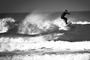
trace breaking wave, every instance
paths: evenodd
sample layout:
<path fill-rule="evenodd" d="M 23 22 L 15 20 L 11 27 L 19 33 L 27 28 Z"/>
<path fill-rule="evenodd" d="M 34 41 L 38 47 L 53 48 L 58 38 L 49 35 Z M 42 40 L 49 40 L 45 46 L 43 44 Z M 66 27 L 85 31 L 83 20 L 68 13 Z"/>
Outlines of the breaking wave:
<path fill-rule="evenodd" d="M 10 27 L 12 26 L 13 22 L 14 22 L 16 21 L 12 18 L 2 18 L 4 19 L 0 19 L 0 33 L 2 33 L 7 32 Z"/>
<path fill-rule="evenodd" d="M 19 33 L 24 34 L 38 34 L 43 32 L 52 31 L 56 29 L 59 30 L 68 30 L 68 26 L 67 28 L 66 25 L 64 21 L 59 17 L 55 19 L 50 20 L 49 18 L 48 20 L 48 14 L 34 13 L 30 14 L 22 21 L 22 22 L 19 27 Z M 23 29 L 23 27 L 24 27 L 24 28 Z"/>

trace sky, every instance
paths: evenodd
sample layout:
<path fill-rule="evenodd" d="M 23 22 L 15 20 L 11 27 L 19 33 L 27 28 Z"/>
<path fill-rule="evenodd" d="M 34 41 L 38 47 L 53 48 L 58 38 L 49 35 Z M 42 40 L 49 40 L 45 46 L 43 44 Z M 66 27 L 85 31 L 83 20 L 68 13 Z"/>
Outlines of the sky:
<path fill-rule="evenodd" d="M 34 11 L 47 12 L 53 12 L 62 11 L 66 9 L 70 11 L 90 11 L 90 0 L 0 0 L 0 13 L 5 13 L 20 12 L 30 12 Z"/>

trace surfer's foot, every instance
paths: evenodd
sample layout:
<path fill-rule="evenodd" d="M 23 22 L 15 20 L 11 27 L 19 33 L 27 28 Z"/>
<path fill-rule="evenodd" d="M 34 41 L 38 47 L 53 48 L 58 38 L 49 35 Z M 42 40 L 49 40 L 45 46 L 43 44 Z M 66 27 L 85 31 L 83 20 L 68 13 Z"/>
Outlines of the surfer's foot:
<path fill-rule="evenodd" d="M 68 24 L 67 22 L 66 24 Z"/>

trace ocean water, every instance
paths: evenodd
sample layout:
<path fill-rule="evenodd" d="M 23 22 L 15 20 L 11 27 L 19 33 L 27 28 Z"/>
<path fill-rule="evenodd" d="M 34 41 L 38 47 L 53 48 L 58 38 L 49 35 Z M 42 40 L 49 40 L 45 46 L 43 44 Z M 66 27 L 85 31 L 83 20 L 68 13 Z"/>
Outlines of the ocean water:
<path fill-rule="evenodd" d="M 89 22 L 90 16 L 90 11 L 81 11 L 77 12 L 70 12 L 71 14 L 65 16 L 67 17 L 69 22 L 71 22 L 70 24 L 66 25 L 64 21 L 60 18 L 62 12 L 46 12 L 40 13 L 40 12 L 22 13 L 0 13 L 0 59 L 3 60 L 7 59 L 8 60 L 12 59 L 13 60 L 21 60 L 19 59 L 26 60 L 59 60 L 78 60 L 89 60 L 90 58 L 90 20 Z"/>
<path fill-rule="evenodd" d="M 69 18 L 74 18 L 76 22 L 77 21 L 88 21 L 89 23 L 90 19 L 90 11 L 80 11 L 82 12 L 78 11 L 80 12 L 71 12 L 71 16 L 70 14 Z"/>
<path fill-rule="evenodd" d="M 90 21 L 89 18 L 90 20 L 90 11 L 73 11 L 75 12 L 69 11 L 70 13 L 70 15 L 66 15 L 67 17 L 68 18 L 72 18 L 76 20 L 74 21 Z M 20 21 L 24 19 L 27 15 L 32 13 L 34 12 L 29 12 L 31 13 L 0 13 L 0 19 L 8 17 L 12 17 L 13 18 L 17 21 L 19 20 Z M 59 17 L 60 17 L 62 12 L 43 12 L 40 14 L 50 14 L 48 17 L 52 19 Z"/>
<path fill-rule="evenodd" d="M 90 30 L 89 26 L 90 16 L 90 11 L 76 11 L 74 12 L 70 11 L 70 15 L 66 15 L 66 16 L 68 19 L 68 21 L 72 21 L 70 22 L 75 23 L 68 26 L 70 28 L 68 29 L 69 28 L 63 26 L 66 26 L 64 22 L 61 21 L 60 17 L 62 12 L 45 12 L 39 13 L 41 12 L 35 13 L 37 12 L 25 13 L 0 13 L 0 17 L 1 21 L 4 19 L 8 20 L 7 21 L 11 19 L 7 19 L 9 18 L 13 18 L 11 20 L 15 20 L 15 22 L 13 23 L 9 23 L 6 25 L 10 24 L 8 25 L 10 26 L 4 29 L 3 27 L 4 31 L 5 29 L 10 33 L 13 32 L 11 33 L 21 32 L 22 34 L 26 33 L 24 34 L 28 34 L 29 31 L 30 33 L 29 35 L 33 34 L 37 34 L 37 35 L 41 33 L 43 34 L 48 33 L 54 32 L 59 31 L 57 32 L 65 33 L 62 37 L 61 39 L 61 37 L 58 39 L 65 40 L 76 41 L 74 40 L 78 41 L 85 40 L 89 40 L 90 38 L 90 34 L 89 30 Z M 15 24 L 18 26 L 13 25 Z M 27 25 L 28 27 L 28 28 L 26 27 Z M 35 24 L 30 24 L 33 23 Z M 0 29 L 2 30 L 2 28 Z M 60 29 L 61 27 L 61 31 Z M 8 29 L 9 28 L 9 31 Z M 29 29 L 31 30 L 28 30 Z M 46 30 L 48 31 L 45 31 Z M 66 30 L 68 31 L 65 31 Z"/>

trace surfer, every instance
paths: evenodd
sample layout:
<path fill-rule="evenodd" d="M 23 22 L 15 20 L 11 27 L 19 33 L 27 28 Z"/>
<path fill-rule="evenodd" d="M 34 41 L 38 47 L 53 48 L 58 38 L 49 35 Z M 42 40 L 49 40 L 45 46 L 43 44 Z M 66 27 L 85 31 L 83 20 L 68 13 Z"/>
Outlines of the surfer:
<path fill-rule="evenodd" d="M 71 14 L 66 10 L 62 13 L 61 18 L 62 19 L 64 20 L 67 25 L 68 23 L 67 22 L 67 18 L 64 16 L 67 14 Z"/>

